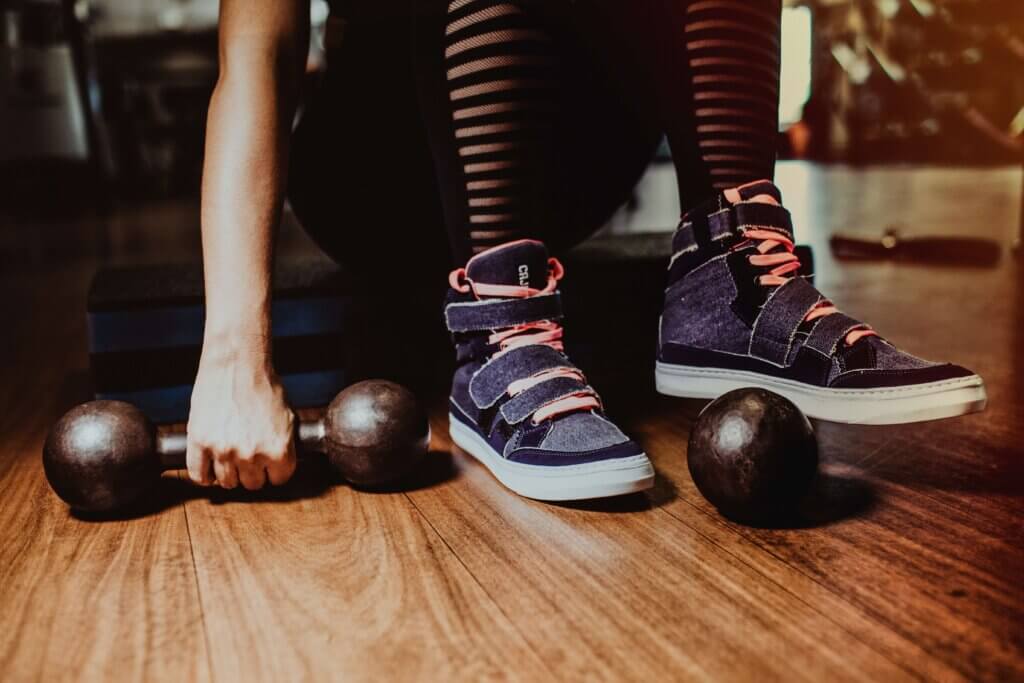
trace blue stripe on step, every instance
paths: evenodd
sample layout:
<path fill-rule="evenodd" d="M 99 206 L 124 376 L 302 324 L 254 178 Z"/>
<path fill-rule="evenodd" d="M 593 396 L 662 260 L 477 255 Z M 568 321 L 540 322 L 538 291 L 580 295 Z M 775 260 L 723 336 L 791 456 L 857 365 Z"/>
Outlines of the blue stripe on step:
<path fill-rule="evenodd" d="M 101 392 L 96 394 L 96 399 L 109 399 L 129 402 L 141 409 L 150 419 L 157 423 L 183 422 L 187 419 L 193 386 L 190 384 L 152 389 L 124 392 Z M 349 383 L 344 371 L 328 371 L 284 375 L 280 378 L 290 406 L 296 408 L 325 406 Z"/>
<path fill-rule="evenodd" d="M 205 309 L 201 306 L 181 306 L 139 311 L 109 312 L 96 312 L 88 314 L 89 345 L 90 352 L 97 353 L 183 346 L 199 346 L 202 341 Z M 346 325 L 347 313 L 352 310 L 352 300 L 337 298 L 316 298 L 312 299 L 275 301 L 272 305 L 273 337 L 316 335 L 341 332 Z"/>

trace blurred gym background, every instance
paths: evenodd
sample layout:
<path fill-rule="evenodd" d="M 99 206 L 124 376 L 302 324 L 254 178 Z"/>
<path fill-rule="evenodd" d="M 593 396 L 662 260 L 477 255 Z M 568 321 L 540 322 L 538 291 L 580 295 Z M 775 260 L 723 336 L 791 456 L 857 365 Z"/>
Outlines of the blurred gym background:
<path fill-rule="evenodd" d="M 0 16 L 0 263 L 27 263 L 90 251 L 101 259 L 158 253 L 165 258 L 188 258 L 197 255 L 197 201 L 206 107 L 217 76 L 217 0 L 6 0 Z M 814 201 L 814 191 L 853 184 L 865 194 L 944 191 L 959 187 L 965 195 L 983 195 L 1004 205 L 1005 231 L 985 237 L 1019 239 L 1024 149 L 1024 4 L 1019 0 L 785 0 L 779 178 L 800 224 L 801 204 Z M 611 231 L 671 230 L 678 215 L 668 167 L 655 163 L 632 203 L 612 221 Z M 887 216 L 862 213 L 858 199 L 839 210 L 814 213 L 828 217 L 823 232 L 864 229 L 869 236 L 914 229 L 914 215 L 892 215 L 893 202 L 885 203 Z M 313 86 L 323 69 L 322 34 L 328 7 L 320 0 L 312 4 L 314 31 L 307 73 Z M 302 236 L 286 224 L 283 241 L 302 242 Z M 963 231 L 988 230 L 962 222 Z M 150 229 L 135 230 L 144 215 Z M 73 234 L 66 229 L 68 218 L 77 221 Z M 166 224 L 167 231 L 152 231 L 153 224 Z M 168 249 L 152 249 L 163 238 Z"/>

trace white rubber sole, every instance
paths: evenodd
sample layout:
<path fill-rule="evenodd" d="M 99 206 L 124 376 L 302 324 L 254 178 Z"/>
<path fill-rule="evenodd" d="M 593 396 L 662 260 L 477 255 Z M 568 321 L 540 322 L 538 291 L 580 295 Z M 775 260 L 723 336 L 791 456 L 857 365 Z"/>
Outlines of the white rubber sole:
<path fill-rule="evenodd" d="M 502 457 L 475 431 L 450 414 L 449 419 L 450 435 L 454 443 L 481 463 L 507 488 L 525 497 L 545 501 L 566 501 L 612 497 L 647 490 L 653 486 L 655 473 L 651 463 L 645 454 L 625 458 L 566 466 L 540 466 L 511 462 Z"/>
<path fill-rule="evenodd" d="M 731 390 L 747 387 L 759 387 L 781 394 L 793 402 L 809 417 L 836 422 L 860 424 L 898 424 L 946 418 L 984 410 L 987 400 L 983 380 L 977 375 L 904 387 L 888 387 L 873 389 L 834 389 L 810 386 L 799 382 L 764 375 L 754 372 L 667 364 L 659 361 L 656 365 L 655 375 L 657 392 L 672 396 L 699 398 L 715 398 Z"/>

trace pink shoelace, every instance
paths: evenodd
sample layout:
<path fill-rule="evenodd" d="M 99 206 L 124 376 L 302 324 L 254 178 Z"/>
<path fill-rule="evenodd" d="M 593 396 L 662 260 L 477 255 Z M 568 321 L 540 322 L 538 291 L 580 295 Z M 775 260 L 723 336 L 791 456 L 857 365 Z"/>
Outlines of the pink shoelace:
<path fill-rule="evenodd" d="M 526 298 L 553 293 L 564 274 L 564 267 L 556 258 L 550 258 L 547 284 L 542 290 L 526 286 L 500 285 L 475 282 L 469 279 L 465 268 L 457 268 L 450 273 L 449 282 L 452 288 L 463 293 L 472 292 L 479 301 L 485 298 Z M 562 324 L 554 321 L 542 320 L 495 331 L 490 335 L 488 342 L 499 347 L 496 357 L 512 349 L 534 344 L 546 345 L 560 352 L 564 352 Z M 600 398 L 590 389 L 554 400 L 539 408 L 531 418 L 534 424 L 568 413 L 601 408 Z M 515 396 L 540 383 L 558 377 L 572 377 L 585 383 L 586 379 L 580 370 L 568 366 L 544 370 L 532 376 L 511 382 L 506 390 L 509 396 Z"/>
<path fill-rule="evenodd" d="M 794 254 L 795 244 L 785 236 L 773 230 L 747 229 L 744 234 L 746 239 L 735 246 L 733 251 L 755 244 L 759 254 L 749 256 L 748 260 L 752 265 L 772 268 L 767 273 L 758 277 L 761 286 L 777 286 L 785 284 L 800 267 L 799 257 Z M 805 316 L 805 321 L 812 321 L 840 311 L 828 299 L 824 299 Z M 863 337 L 878 336 L 876 332 L 866 325 L 853 330 L 845 335 L 844 342 L 848 347 Z M 774 197 L 762 193 L 748 201 L 768 203 L 778 205 Z M 726 197 L 734 204 L 741 200 L 738 190 L 726 190 Z M 784 251 L 776 251 L 781 246 Z"/>

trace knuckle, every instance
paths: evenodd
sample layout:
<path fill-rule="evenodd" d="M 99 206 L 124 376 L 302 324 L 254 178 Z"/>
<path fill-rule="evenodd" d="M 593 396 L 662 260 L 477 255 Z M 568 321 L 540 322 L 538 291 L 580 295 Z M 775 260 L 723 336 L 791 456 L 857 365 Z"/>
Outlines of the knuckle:
<path fill-rule="evenodd" d="M 267 452 L 267 459 L 272 462 L 277 463 L 282 463 L 289 459 L 289 451 L 286 445 L 284 446 L 279 446 Z"/>
<path fill-rule="evenodd" d="M 235 450 L 225 444 L 216 444 L 209 447 L 210 450 L 215 460 L 220 463 L 226 463 L 234 460 L 236 455 Z"/>
<path fill-rule="evenodd" d="M 257 459 L 257 451 L 250 449 L 245 449 L 237 452 L 237 459 L 239 463 L 246 464 L 251 464 Z"/>

